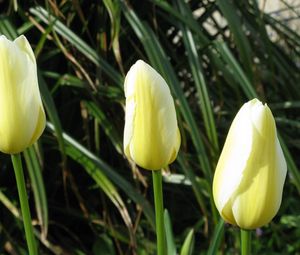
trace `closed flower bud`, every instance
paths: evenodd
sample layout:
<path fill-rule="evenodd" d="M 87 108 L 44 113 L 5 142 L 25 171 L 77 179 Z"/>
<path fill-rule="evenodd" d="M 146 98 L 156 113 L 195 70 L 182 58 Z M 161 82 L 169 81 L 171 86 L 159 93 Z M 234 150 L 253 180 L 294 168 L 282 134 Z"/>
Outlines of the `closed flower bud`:
<path fill-rule="evenodd" d="M 262 104 L 258 99 L 253 99 L 242 106 L 232 123 L 222 152 L 217 165 L 213 182 L 213 194 L 215 203 L 218 210 L 225 221 L 238 226 L 244 229 L 254 229 L 269 223 L 278 211 L 281 203 L 284 182 L 286 177 L 287 167 L 285 159 L 279 142 L 277 136 L 275 122 L 271 112 L 268 106 Z"/>
<path fill-rule="evenodd" d="M 35 57 L 30 45 L 25 36 L 22 35 L 12 42 L 2 35 L 0 37 L 0 151 L 11 154 L 19 153 L 35 142 L 39 138 L 43 131 L 45 126 L 45 115 L 38 86 L 37 73 L 37 69 Z"/>
<path fill-rule="evenodd" d="M 168 86 L 163 78 L 151 66 L 140 60 L 138 60 L 130 69 L 126 76 L 124 87 L 126 99 L 126 106 L 124 136 L 124 151 L 126 156 L 140 166 L 149 170 L 158 170 L 166 166 L 174 161 L 177 155 L 180 145 L 180 133 L 178 128 L 174 102 Z"/>

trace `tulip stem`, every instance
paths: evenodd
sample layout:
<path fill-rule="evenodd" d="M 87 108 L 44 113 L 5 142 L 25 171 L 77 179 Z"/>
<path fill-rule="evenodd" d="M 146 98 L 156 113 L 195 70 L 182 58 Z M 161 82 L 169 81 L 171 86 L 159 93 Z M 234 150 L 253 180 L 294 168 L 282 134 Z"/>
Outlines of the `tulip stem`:
<path fill-rule="evenodd" d="M 250 255 L 251 253 L 251 232 L 252 231 L 248 230 L 241 229 L 241 255 Z"/>
<path fill-rule="evenodd" d="M 31 216 L 29 208 L 28 199 L 25 185 L 25 181 L 23 171 L 22 163 L 20 154 L 12 154 L 11 157 L 15 174 L 20 203 L 21 207 L 23 222 L 24 226 L 26 239 L 29 252 L 29 255 L 37 255 L 37 248 L 35 240 L 33 233 L 33 228 L 31 220 Z"/>
<path fill-rule="evenodd" d="M 165 242 L 164 221 L 164 217 L 163 213 L 164 209 L 163 204 L 162 181 L 162 175 L 161 170 L 154 170 L 156 171 L 152 171 L 153 182 L 154 196 L 155 209 L 156 223 L 156 228 L 157 248 L 157 255 L 164 255 L 166 254 L 165 249 Z"/>

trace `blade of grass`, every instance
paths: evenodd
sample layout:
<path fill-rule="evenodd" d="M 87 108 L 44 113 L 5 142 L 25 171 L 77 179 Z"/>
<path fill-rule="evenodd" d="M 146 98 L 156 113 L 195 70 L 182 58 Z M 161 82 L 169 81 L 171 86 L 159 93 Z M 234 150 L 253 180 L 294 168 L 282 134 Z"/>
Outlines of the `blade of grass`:
<path fill-rule="evenodd" d="M 174 238 L 170 216 L 167 209 L 165 209 L 164 212 L 164 221 L 166 237 L 167 251 L 167 255 L 176 255 L 176 247 L 175 243 Z"/>
<path fill-rule="evenodd" d="M 133 227 L 132 222 L 127 209 L 124 202 L 120 195 L 115 186 L 109 179 L 105 174 L 103 170 L 103 163 L 102 167 L 86 155 L 87 150 L 82 146 L 77 143 L 69 136 L 63 133 L 63 138 L 65 143 L 66 153 L 67 155 L 77 162 L 82 165 L 83 169 L 90 175 L 97 184 L 100 189 L 106 194 L 119 211 L 128 229 L 133 246 L 135 247 L 135 239 L 133 231 Z M 48 122 L 48 127 L 52 126 Z M 108 166 L 105 167 L 108 168 Z"/>
<path fill-rule="evenodd" d="M 174 21 L 174 25 L 178 26 L 178 21 L 179 21 L 190 29 L 194 35 L 196 35 L 200 37 L 201 44 L 198 46 L 202 47 L 206 47 L 210 42 L 210 40 L 202 33 L 202 29 L 201 28 L 193 16 L 191 11 L 188 6 L 185 2 L 181 2 L 181 7 L 185 8 L 184 9 L 184 13 L 186 14 L 183 15 L 166 1 L 156 0 L 152 0 L 155 5 L 159 7 L 166 12 L 168 17 L 172 17 Z"/>
<path fill-rule="evenodd" d="M 74 157 L 74 160 L 80 160 L 81 164 L 82 163 L 90 165 L 89 174 L 95 174 L 95 179 L 98 175 L 98 172 L 102 172 L 99 174 L 102 176 L 107 176 L 113 184 L 117 186 L 130 198 L 135 202 L 141 206 L 146 217 L 154 230 L 155 228 L 155 222 L 154 211 L 152 207 L 146 199 L 126 180 L 120 175 L 112 168 L 98 157 L 81 145 L 75 140 L 67 134 L 63 133 L 63 137 L 65 144 L 67 153 L 70 157 Z M 51 123 L 47 123 L 47 127 L 49 131 L 54 132 L 54 127 Z"/>
<path fill-rule="evenodd" d="M 0 17 L 0 34 L 1 34 L 5 35 L 8 39 L 12 40 L 16 38 L 17 38 L 18 34 L 16 31 L 16 29 L 7 17 L 1 16 Z"/>
<path fill-rule="evenodd" d="M 86 57 L 105 72 L 115 84 L 122 87 L 123 85 L 123 78 L 107 61 L 100 57 L 100 55 L 91 47 L 72 31 L 65 25 L 47 11 L 40 6 L 29 9 L 30 13 L 42 20 L 45 24 L 49 25 L 53 22 L 53 28 L 57 33 L 68 41 L 76 48 Z"/>
<path fill-rule="evenodd" d="M 179 154 L 177 158 L 177 159 L 185 176 L 191 181 L 192 187 L 193 190 L 197 201 L 203 214 L 205 225 L 206 223 L 206 228 L 207 230 L 207 226 L 209 213 L 207 209 L 205 201 L 206 201 L 202 194 L 202 189 L 203 191 L 204 187 L 200 187 L 198 182 L 197 181 L 195 172 L 191 168 L 188 164 L 188 163 L 184 156 L 180 153 Z M 213 218 L 215 218 L 216 213 L 214 209 L 213 210 Z M 210 193 L 209 189 L 208 191 L 207 189 L 208 194 Z"/>
<path fill-rule="evenodd" d="M 111 141 L 115 148 L 118 153 L 122 155 L 123 151 L 122 141 L 119 135 L 119 134 L 113 124 L 101 109 L 97 104 L 91 101 L 84 101 L 84 106 L 88 109 L 89 113 L 95 117 L 99 122 L 104 131 L 107 136 Z"/>
<path fill-rule="evenodd" d="M 42 231 L 41 230 L 42 238 L 46 239 L 47 234 L 48 230 L 48 206 L 45 188 L 44 182 L 42 176 L 42 170 L 36 153 L 34 147 L 31 146 L 24 151 L 23 154 L 24 155 L 33 191 L 35 203 L 35 206 Z"/>
<path fill-rule="evenodd" d="M 34 233 L 35 235 L 46 248 L 54 254 L 56 255 L 67 254 L 65 250 L 64 250 L 59 246 L 56 245 L 52 243 L 47 239 L 43 238 L 43 236 L 38 230 L 34 228 Z M 22 221 L 21 213 L 20 212 L 16 206 L 14 205 L 14 201 L 11 201 L 0 189 L 0 201 L 10 212 L 17 220 Z M 18 228 L 22 228 L 22 226 L 21 224 L 17 224 Z"/>
<path fill-rule="evenodd" d="M 186 26 L 187 29 L 191 30 L 195 43 L 198 46 L 197 51 L 205 55 L 209 58 L 210 64 L 216 71 L 217 74 L 221 72 L 228 83 L 235 90 L 235 94 L 239 96 L 238 87 L 234 86 L 237 82 L 233 79 L 232 75 L 224 63 L 222 56 L 222 52 L 216 53 L 215 47 L 213 47 L 213 41 L 208 38 L 204 31 L 204 27 L 202 26 L 195 20 L 194 15 L 189 6 L 188 3 L 180 2 L 182 15 L 176 10 L 166 2 L 162 2 L 158 0 L 154 0 L 155 5 L 156 5 L 167 12 L 167 14 L 161 14 L 161 17 L 171 23 L 172 25 L 181 29 L 179 21 Z M 216 163 L 214 158 L 213 165 L 217 164 Z"/>
<path fill-rule="evenodd" d="M 227 1 L 217 0 L 217 3 L 221 10 L 228 23 L 230 30 L 233 34 L 233 36 L 240 54 L 241 61 L 243 64 L 246 70 L 247 76 L 250 81 L 250 83 L 253 83 L 254 79 L 254 77 L 252 67 L 252 54 L 250 45 L 248 40 L 243 29 L 243 24 L 240 17 L 237 13 L 238 9 L 233 1 Z"/>
<path fill-rule="evenodd" d="M 194 240 L 195 242 L 194 233 L 194 229 L 191 229 L 188 233 L 181 248 L 180 255 L 191 255 L 193 254 L 194 246 Z"/>
<path fill-rule="evenodd" d="M 270 108 L 274 110 L 281 109 L 292 109 L 296 108 L 294 109 L 300 108 L 300 101 L 284 101 L 286 102 L 281 102 L 269 104 Z"/>
<path fill-rule="evenodd" d="M 247 76 L 246 76 L 241 67 L 237 61 L 234 57 L 230 50 L 227 46 L 225 42 L 219 41 L 215 41 L 214 44 L 216 48 L 220 53 L 232 71 L 233 76 L 240 85 L 246 96 L 250 99 L 256 97 L 257 97 L 257 95 Z"/>
<path fill-rule="evenodd" d="M 191 31 L 185 26 L 180 25 L 183 36 L 183 41 L 188 54 L 188 58 L 190 66 L 193 76 L 196 87 L 199 95 L 200 105 L 200 110 L 202 113 L 207 135 L 209 139 L 210 144 L 213 148 L 212 153 L 213 157 L 215 157 L 214 153 L 218 152 L 219 147 L 217 135 L 211 103 L 209 98 L 209 94 L 207 88 L 206 83 L 201 65 L 199 61 L 199 57 L 197 51 L 195 42 Z M 185 16 L 185 9 L 182 5 L 182 1 L 176 1 L 182 15 Z"/>
<path fill-rule="evenodd" d="M 111 0 L 104 0 L 103 2 L 109 14 L 111 22 L 111 46 L 113 49 L 114 54 L 117 62 L 122 73 L 123 75 L 124 73 L 124 69 L 123 69 L 121 53 L 119 40 L 119 36 L 121 21 L 121 16 L 120 7 L 115 1 Z"/>
<path fill-rule="evenodd" d="M 218 223 L 214 231 L 213 236 L 212 236 L 210 245 L 208 250 L 207 255 L 213 255 L 217 254 L 217 252 L 221 243 L 222 239 L 224 235 L 224 221 L 220 218 Z"/>
<path fill-rule="evenodd" d="M 53 124 L 55 129 L 56 135 L 58 142 L 63 161 L 63 163 L 65 162 L 66 158 L 64 140 L 63 142 L 62 132 L 62 128 L 60 120 L 58 115 L 57 110 L 52 97 L 49 91 L 45 81 L 43 77 L 40 72 L 39 70 L 38 73 L 39 85 L 43 101 L 44 104 L 49 118 Z"/>
<path fill-rule="evenodd" d="M 278 137 L 287 162 L 288 167 L 288 171 L 289 169 L 291 173 L 291 179 L 293 183 L 294 183 L 298 190 L 298 193 L 300 193 L 300 172 L 299 172 L 296 164 L 286 144 L 279 134 L 278 133 Z"/>

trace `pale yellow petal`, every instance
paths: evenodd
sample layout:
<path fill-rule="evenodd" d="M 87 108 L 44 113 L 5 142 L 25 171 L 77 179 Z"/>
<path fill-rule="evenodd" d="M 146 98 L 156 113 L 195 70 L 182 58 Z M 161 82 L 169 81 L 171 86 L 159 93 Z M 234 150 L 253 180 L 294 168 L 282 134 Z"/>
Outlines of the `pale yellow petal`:
<path fill-rule="evenodd" d="M 221 154 L 215 172 L 213 183 L 213 194 L 215 203 L 218 210 L 227 216 L 227 218 L 231 218 L 230 222 L 234 221 L 231 216 L 231 209 L 223 211 L 225 206 L 229 201 L 232 195 L 236 190 L 240 184 L 247 161 L 251 152 L 253 139 L 252 140 L 253 132 L 252 125 L 249 117 L 251 113 L 250 112 L 250 104 L 245 104 L 237 114 L 232 123 L 230 128 Z"/>
<path fill-rule="evenodd" d="M 176 142 L 173 148 L 173 153 L 172 151 L 171 157 L 168 164 L 170 164 L 176 159 L 181 143 L 181 137 L 180 132 L 178 127 L 177 131 L 177 135 Z"/>
<path fill-rule="evenodd" d="M 43 124 L 39 121 L 46 118 L 41 118 L 40 112 L 43 112 L 43 108 L 38 87 L 36 64 L 33 53 L 29 44 L 24 36 L 21 36 L 13 42 L 9 41 L 5 37 L 1 37 L 0 44 L 0 125 L 0 151 L 13 154 L 22 151 L 32 143 L 33 137 L 37 137 L 36 132 Z"/>
<path fill-rule="evenodd" d="M 139 59 L 130 69 L 126 77 L 124 86 L 126 99 L 126 110 L 124 136 L 124 149 L 126 156 L 134 160 L 140 166 L 147 169 L 157 170 L 168 165 L 177 153 L 179 148 L 180 142 L 178 134 L 178 128 L 174 102 L 168 86 L 163 78 L 150 66 Z"/>
<path fill-rule="evenodd" d="M 267 105 L 263 105 L 257 100 L 252 100 L 246 104 L 248 111 L 244 112 L 240 110 L 232 125 L 234 125 L 236 121 L 246 123 L 250 130 L 245 133 L 243 128 L 232 133 L 230 128 L 226 143 L 238 146 L 234 149 L 227 147 L 226 155 L 222 159 L 221 165 L 218 164 L 219 172 L 214 179 L 214 198 L 221 215 L 225 220 L 242 228 L 247 229 L 253 229 L 264 225 L 271 221 L 276 214 L 281 204 L 282 193 L 287 169 L 283 153 L 277 138 L 275 122 L 271 112 Z M 248 139 L 252 139 L 250 151 L 246 148 L 248 156 L 243 167 L 240 164 L 232 165 L 232 171 L 227 170 L 227 158 L 231 159 L 233 155 L 238 159 L 237 150 L 243 151 L 245 148 L 242 143 L 248 144 Z M 222 192 L 228 193 L 228 184 L 233 186 L 229 188 L 231 194 L 226 196 L 222 195 Z M 242 112 L 247 121 L 237 116 Z M 240 143 L 233 143 L 237 138 L 240 139 Z M 232 136 L 236 135 L 235 140 Z M 225 147 L 225 145 L 222 153 L 222 157 Z"/>
<path fill-rule="evenodd" d="M 46 118 L 45 113 L 43 107 L 40 107 L 39 112 L 38 118 L 36 126 L 36 128 L 33 134 L 30 142 L 29 145 L 31 145 L 36 142 L 43 132 L 45 128 L 46 122 Z"/>

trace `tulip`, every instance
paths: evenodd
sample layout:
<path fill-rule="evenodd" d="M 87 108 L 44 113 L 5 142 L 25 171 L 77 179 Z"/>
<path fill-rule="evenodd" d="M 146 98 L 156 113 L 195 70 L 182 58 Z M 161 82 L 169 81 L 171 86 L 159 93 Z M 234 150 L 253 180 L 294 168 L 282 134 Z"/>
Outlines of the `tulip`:
<path fill-rule="evenodd" d="M 258 99 L 253 99 L 242 106 L 232 123 L 223 149 L 216 168 L 213 183 L 213 195 L 216 206 L 223 219 L 227 222 L 238 226 L 243 229 L 254 229 L 269 223 L 279 210 L 282 198 L 283 187 L 287 170 L 286 162 L 279 142 L 277 136 L 275 122 L 272 114 L 268 106 L 262 104 Z"/>
<path fill-rule="evenodd" d="M 140 166 L 149 170 L 157 170 L 162 168 L 173 162 L 177 155 L 180 145 L 180 133 L 178 128 L 174 102 L 167 84 L 160 74 L 155 71 L 152 67 L 139 59 L 130 69 L 126 76 L 124 85 L 126 100 L 126 107 L 124 135 L 124 151 L 126 156 Z"/>
<path fill-rule="evenodd" d="M 37 69 L 35 57 L 30 45 L 25 36 L 22 35 L 13 41 L 8 40 L 3 34 L 0 37 L 0 151 L 11 154 L 15 154 L 24 150 L 38 139 L 42 133 L 45 127 L 45 115 L 39 91 L 37 75 Z"/>

